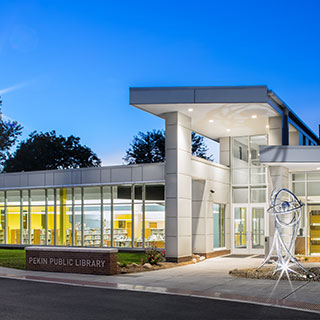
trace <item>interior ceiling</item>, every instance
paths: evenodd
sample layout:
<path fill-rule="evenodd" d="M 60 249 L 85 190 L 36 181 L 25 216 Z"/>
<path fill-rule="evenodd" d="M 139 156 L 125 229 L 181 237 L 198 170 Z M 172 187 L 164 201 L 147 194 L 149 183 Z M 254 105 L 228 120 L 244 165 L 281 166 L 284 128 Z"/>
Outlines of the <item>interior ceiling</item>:
<path fill-rule="evenodd" d="M 150 104 L 134 105 L 143 110 L 163 118 L 164 118 L 164 113 L 178 111 L 192 118 L 192 130 L 211 139 L 217 140 L 221 137 L 250 135 L 261 134 L 266 134 L 268 131 L 268 117 L 280 116 L 268 103 L 237 103 L 211 103 L 207 104 L 203 103 L 200 104 L 194 103 L 192 104 Z"/>

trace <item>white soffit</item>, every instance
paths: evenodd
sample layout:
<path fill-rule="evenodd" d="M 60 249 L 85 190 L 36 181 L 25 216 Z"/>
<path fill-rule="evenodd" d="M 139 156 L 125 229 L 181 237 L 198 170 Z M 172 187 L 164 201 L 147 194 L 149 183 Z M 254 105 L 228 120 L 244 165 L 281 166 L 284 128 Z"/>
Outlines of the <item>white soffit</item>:
<path fill-rule="evenodd" d="M 294 163 L 282 162 L 278 162 L 276 163 L 264 163 L 264 165 L 271 166 L 280 166 L 288 168 L 290 172 L 295 172 L 304 171 L 302 172 L 309 171 L 319 171 L 320 169 L 320 162 L 306 163 Z"/>
<path fill-rule="evenodd" d="M 165 113 L 174 112 L 179 112 L 191 118 L 192 130 L 210 138 L 216 140 L 221 137 L 251 135 L 268 133 L 268 117 L 280 116 L 268 103 L 184 103 L 182 104 L 135 104 L 136 107 L 160 117 L 163 118 Z"/>

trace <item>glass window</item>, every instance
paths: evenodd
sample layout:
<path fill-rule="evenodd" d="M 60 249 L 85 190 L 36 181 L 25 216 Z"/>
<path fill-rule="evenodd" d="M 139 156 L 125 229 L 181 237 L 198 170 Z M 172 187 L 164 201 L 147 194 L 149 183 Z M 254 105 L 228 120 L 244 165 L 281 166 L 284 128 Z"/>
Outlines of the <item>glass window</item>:
<path fill-rule="evenodd" d="M 213 236 L 214 240 L 213 247 L 216 248 L 221 248 L 225 247 L 225 205 L 217 204 L 213 204 Z"/>
<path fill-rule="evenodd" d="M 84 189 L 84 223 L 83 228 L 84 226 L 84 246 L 101 246 L 101 187 L 89 187 Z"/>
<path fill-rule="evenodd" d="M 249 174 L 249 173 L 248 169 L 233 169 L 232 172 L 233 184 L 241 185 L 248 184 L 249 182 L 249 178 L 248 180 Z"/>
<path fill-rule="evenodd" d="M 54 189 L 48 189 L 47 192 L 48 205 L 47 210 L 48 214 L 47 219 L 48 219 L 47 223 L 48 227 L 48 245 L 53 245 L 55 244 L 54 240 L 55 236 L 55 217 L 54 213 L 55 209 L 54 202 Z"/>
<path fill-rule="evenodd" d="M 310 180 L 320 180 L 320 172 L 308 172 L 307 175 L 307 179 Z"/>
<path fill-rule="evenodd" d="M 4 194 L 4 192 L 2 191 L 0 191 L 0 206 L 4 206 L 5 199 Z"/>
<path fill-rule="evenodd" d="M 45 206 L 31 206 L 31 244 L 36 245 L 45 245 L 45 224 L 46 226 L 45 219 L 46 219 Z"/>
<path fill-rule="evenodd" d="M 165 192 L 164 185 L 146 185 L 145 217 L 145 247 L 154 246 L 158 248 L 164 248 L 165 240 L 165 201 L 164 203 L 165 195 L 164 197 Z"/>
<path fill-rule="evenodd" d="M 21 244 L 20 237 L 20 206 L 8 206 L 7 209 L 7 232 L 8 244 Z"/>
<path fill-rule="evenodd" d="M 252 248 L 257 249 L 263 249 L 264 247 L 264 208 L 252 208 Z"/>
<path fill-rule="evenodd" d="M 12 191 L 7 191 L 7 205 L 10 206 L 20 206 L 20 191 L 16 190 Z"/>
<path fill-rule="evenodd" d="M 303 173 L 295 173 L 297 174 L 292 174 L 292 179 L 295 181 L 304 181 L 305 179 L 305 174 Z"/>
<path fill-rule="evenodd" d="M 0 244 L 5 244 L 5 208 L 2 206 L 0 206 Z"/>
<path fill-rule="evenodd" d="M 74 226 L 74 245 L 77 246 L 82 246 L 82 193 L 81 188 L 74 188 L 74 219 L 75 217 Z"/>
<path fill-rule="evenodd" d="M 243 207 L 237 207 L 235 208 L 234 209 L 234 244 L 235 248 L 247 248 L 247 208 Z"/>
<path fill-rule="evenodd" d="M 31 204 L 32 206 L 36 205 L 40 205 L 44 206 L 45 204 L 45 191 L 44 189 L 41 189 L 37 190 L 31 190 Z"/>
<path fill-rule="evenodd" d="M 56 233 L 57 231 L 57 245 L 68 246 L 72 245 L 72 188 L 61 188 L 57 190 L 57 212 L 56 216 L 57 228 Z"/>
<path fill-rule="evenodd" d="M 111 247 L 111 198 L 112 194 L 111 193 L 112 189 L 111 186 L 105 186 L 107 187 L 103 187 L 103 246 Z"/>
<path fill-rule="evenodd" d="M 142 231 L 143 225 L 143 209 L 142 192 L 143 188 L 142 185 L 136 185 L 134 188 L 134 247 L 141 248 L 143 247 L 143 235 Z"/>
<path fill-rule="evenodd" d="M 233 138 L 233 167 L 235 168 L 239 168 L 248 167 L 249 150 L 248 145 L 248 137 L 236 137 L 238 138 Z"/>
<path fill-rule="evenodd" d="M 251 184 L 255 185 L 262 184 L 266 184 L 266 168 L 264 167 L 259 167 L 255 168 L 251 168 Z"/>
<path fill-rule="evenodd" d="M 262 203 L 266 202 L 266 188 L 251 187 L 251 202 L 254 203 Z"/>
<path fill-rule="evenodd" d="M 20 191 L 14 190 L 10 191 L 7 191 L 7 238 L 8 244 L 21 244 L 21 236 L 20 232 L 21 228 L 20 226 L 21 222 L 20 221 Z"/>
<path fill-rule="evenodd" d="M 305 182 L 293 182 L 293 193 L 297 196 L 305 196 Z"/>
<path fill-rule="evenodd" d="M 250 139 L 250 155 L 251 165 L 255 166 L 259 166 L 261 165 L 259 160 L 260 158 L 259 150 L 259 146 L 263 145 L 267 145 L 267 137 L 266 135 L 263 135 L 259 136 L 251 136 Z"/>
<path fill-rule="evenodd" d="M 113 241 L 115 247 L 132 247 L 132 213 L 131 190 L 131 186 L 113 186 L 113 198 L 114 196 L 113 205 L 114 212 L 113 231 Z"/>
<path fill-rule="evenodd" d="M 248 188 L 246 187 L 234 187 L 233 190 L 233 203 L 248 203 Z"/>
<path fill-rule="evenodd" d="M 311 181 L 313 182 L 307 182 L 307 187 L 308 201 L 320 201 L 320 182 Z"/>

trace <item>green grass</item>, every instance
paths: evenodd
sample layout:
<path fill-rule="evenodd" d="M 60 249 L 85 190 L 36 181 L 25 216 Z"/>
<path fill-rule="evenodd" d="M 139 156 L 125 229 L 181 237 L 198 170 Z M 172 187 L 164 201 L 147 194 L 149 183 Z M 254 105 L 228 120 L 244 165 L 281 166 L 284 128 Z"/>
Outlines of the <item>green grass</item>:
<path fill-rule="evenodd" d="M 20 249 L 0 249 L 0 266 L 5 267 L 25 270 L 25 251 Z M 144 253 L 143 252 L 135 253 L 125 253 L 121 252 L 119 253 L 118 254 L 118 260 L 121 264 L 126 265 L 132 263 L 142 264 L 141 263 L 141 259 L 145 258 L 144 257 Z"/>
<path fill-rule="evenodd" d="M 122 264 L 127 264 L 134 263 L 141 264 L 141 260 L 144 259 L 145 254 L 143 252 L 135 253 L 125 253 L 122 252 L 118 253 L 118 262 L 120 262 Z"/>
<path fill-rule="evenodd" d="M 0 249 L 0 266 L 5 267 L 20 269 L 25 270 L 25 252 L 24 250 L 12 249 Z"/>

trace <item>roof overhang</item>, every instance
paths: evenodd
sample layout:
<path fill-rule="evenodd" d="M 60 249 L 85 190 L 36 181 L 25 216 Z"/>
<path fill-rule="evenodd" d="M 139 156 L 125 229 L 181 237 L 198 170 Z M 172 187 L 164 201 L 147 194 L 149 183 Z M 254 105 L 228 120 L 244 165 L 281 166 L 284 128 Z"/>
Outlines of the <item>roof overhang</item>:
<path fill-rule="evenodd" d="M 165 118 L 165 114 L 171 112 L 179 112 L 191 117 L 191 129 L 196 132 L 215 140 L 227 136 L 237 136 L 263 134 L 268 134 L 268 117 L 288 115 L 289 130 L 294 131 L 298 130 L 316 143 L 318 143 L 318 138 L 290 108 L 272 91 L 265 86 L 227 86 L 225 87 L 180 87 L 130 88 L 130 104 L 140 109 L 162 118 Z"/>
<path fill-rule="evenodd" d="M 320 169 L 320 146 L 260 146 L 260 162 L 266 165 L 273 166 L 282 166 L 287 167 L 291 171 L 312 171 Z"/>
<path fill-rule="evenodd" d="M 165 114 L 171 112 L 179 112 L 186 115 L 191 118 L 191 122 L 192 130 L 217 141 L 219 137 L 264 134 L 268 133 L 268 118 L 281 115 L 281 109 L 271 103 L 268 94 L 268 90 L 266 86 L 254 86 L 242 87 L 186 87 L 152 88 L 130 88 L 130 104 L 138 108 L 165 119 Z"/>

